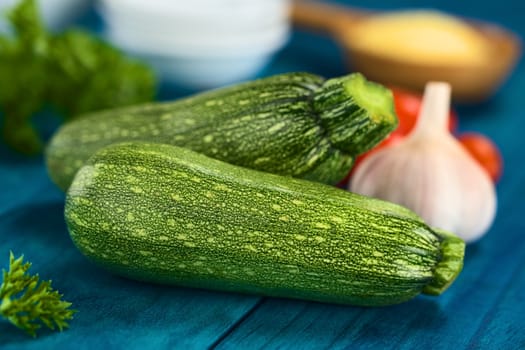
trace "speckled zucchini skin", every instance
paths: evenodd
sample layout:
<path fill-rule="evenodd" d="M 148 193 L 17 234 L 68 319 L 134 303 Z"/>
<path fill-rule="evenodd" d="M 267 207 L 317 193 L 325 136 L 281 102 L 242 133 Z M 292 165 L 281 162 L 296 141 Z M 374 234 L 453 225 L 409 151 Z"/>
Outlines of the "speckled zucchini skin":
<path fill-rule="evenodd" d="M 368 81 L 359 73 L 326 81 L 318 76 L 305 73 L 289 73 L 240 84 L 168 103 L 159 103 L 101 112 L 85 116 L 64 126 L 56 133 L 46 151 L 46 159 L 50 176 L 61 189 L 67 189 L 74 175 L 87 159 L 99 149 L 113 143 L 136 140 L 163 143 L 184 147 L 233 164 L 268 172 L 328 183 L 335 183 L 344 177 L 351 168 L 355 156 L 371 148 L 393 130 L 397 124 L 391 92 L 382 86 Z"/>
<path fill-rule="evenodd" d="M 439 294 L 454 280 L 462 267 L 464 244 L 459 238 L 430 228 L 409 210 L 393 204 L 364 197 L 323 184 L 265 173 L 228 164 L 182 148 L 157 144 L 130 143 L 111 146 L 100 151 L 79 171 L 67 193 L 65 215 L 71 238 L 83 254 L 114 273 L 139 280 L 178 285 L 347 304 L 377 306 L 400 303 L 422 293 Z"/>

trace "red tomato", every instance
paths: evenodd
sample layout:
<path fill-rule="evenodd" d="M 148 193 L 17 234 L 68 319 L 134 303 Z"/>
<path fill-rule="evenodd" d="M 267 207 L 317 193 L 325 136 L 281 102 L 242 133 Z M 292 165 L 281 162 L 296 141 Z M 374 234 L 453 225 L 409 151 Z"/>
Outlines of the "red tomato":
<path fill-rule="evenodd" d="M 459 136 L 458 139 L 465 148 L 479 163 L 487 172 L 493 181 L 493 182 L 497 182 L 501 175 L 503 166 L 503 161 L 500 153 L 497 147 L 490 139 L 483 135 L 477 133 L 469 132 L 470 133 L 465 133 Z"/>
<path fill-rule="evenodd" d="M 415 126 L 421 105 L 421 96 L 397 88 L 393 88 L 392 90 L 394 98 L 394 104 L 396 113 L 398 117 L 399 123 L 397 128 L 394 132 L 404 135 L 408 134 L 412 129 Z"/>

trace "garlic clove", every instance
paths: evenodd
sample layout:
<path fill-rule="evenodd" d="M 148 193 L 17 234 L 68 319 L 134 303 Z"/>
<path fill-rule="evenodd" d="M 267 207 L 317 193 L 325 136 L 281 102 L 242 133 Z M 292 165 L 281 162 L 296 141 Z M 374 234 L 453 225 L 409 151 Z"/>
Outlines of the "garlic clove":
<path fill-rule="evenodd" d="M 458 146 L 457 151 L 462 154 L 457 156 L 456 161 L 461 163 L 456 169 L 462 169 L 462 173 L 457 174 L 456 191 L 461 194 L 460 200 L 463 204 L 457 206 L 462 208 L 462 217 L 457 231 L 461 232 L 466 242 L 473 242 L 480 238 L 490 227 L 496 215 L 497 203 L 496 191 L 493 183 L 486 171 L 481 166 L 464 148 Z"/>
<path fill-rule="evenodd" d="M 420 216 L 430 225 L 453 232 L 468 242 L 472 242 L 480 238 L 490 227 L 496 213 L 496 195 L 494 186 L 488 175 L 476 161 L 447 130 L 444 116 L 448 114 L 448 109 L 450 89 L 443 83 L 432 83 L 427 86 L 420 118 L 412 134 L 398 144 L 379 150 L 364 160 L 356 169 L 350 183 L 350 190 L 357 193 L 390 201 L 404 206 L 412 210 Z"/>

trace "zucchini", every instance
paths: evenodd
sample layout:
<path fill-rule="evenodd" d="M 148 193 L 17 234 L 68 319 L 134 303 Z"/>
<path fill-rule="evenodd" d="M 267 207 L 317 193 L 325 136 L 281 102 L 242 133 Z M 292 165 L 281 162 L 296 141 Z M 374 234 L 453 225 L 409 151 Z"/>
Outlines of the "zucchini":
<path fill-rule="evenodd" d="M 355 156 L 373 147 L 397 126 L 391 91 L 382 86 L 368 81 L 359 73 L 327 80 L 315 75 L 304 73 L 288 73 L 199 94 L 172 102 L 156 103 L 100 112 L 82 117 L 62 127 L 55 135 L 48 146 L 46 159 L 50 176 L 61 189 L 67 189 L 75 173 L 89 157 L 99 149 L 110 144 L 127 141 L 142 141 L 164 143 L 184 147 L 233 164 L 268 172 L 328 183 L 335 183 L 343 178 L 351 168 Z"/>
<path fill-rule="evenodd" d="M 428 227 L 416 214 L 398 205 L 358 195 L 324 184 L 266 173 L 232 165 L 183 148 L 161 144 L 127 143 L 109 146 L 98 152 L 80 169 L 66 195 L 65 216 L 71 238 L 80 251 L 93 261 L 116 274 L 143 281 L 336 303 L 377 306 L 400 303 L 422 293 L 441 294 L 462 270 L 464 242 L 456 236 Z"/>

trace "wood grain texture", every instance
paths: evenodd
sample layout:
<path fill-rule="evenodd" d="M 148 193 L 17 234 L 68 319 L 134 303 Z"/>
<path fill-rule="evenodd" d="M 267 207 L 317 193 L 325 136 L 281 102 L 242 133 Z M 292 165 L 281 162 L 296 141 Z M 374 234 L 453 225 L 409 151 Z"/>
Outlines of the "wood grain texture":
<path fill-rule="evenodd" d="M 80 349 L 228 349 L 483 349 L 513 350 L 525 348 L 525 200 L 524 131 L 523 92 L 525 88 L 525 65 L 522 61 L 513 75 L 494 99 L 480 106 L 458 106 L 461 131 L 479 131 L 491 137 L 500 147 L 505 163 L 504 174 L 497 188 L 499 204 L 497 218 L 490 232 L 480 241 L 467 249 L 464 270 L 452 287 L 439 297 L 419 297 L 407 303 L 385 308 L 372 309 L 278 299 L 263 299 L 241 295 L 159 286 L 134 282 L 112 276 L 90 263 L 79 254 L 69 239 L 63 218 L 63 194 L 53 186 L 47 176 L 42 159 L 28 159 L 14 154 L 0 145 L 0 269 L 7 266 L 9 249 L 16 254 L 24 253 L 27 260 L 33 262 L 32 272 L 38 272 L 43 279 L 53 279 L 53 285 L 79 310 L 68 329 L 61 333 L 43 331 L 37 339 L 32 339 L 2 320 L 0 324 L 0 346 L 1 350 Z M 327 38 L 304 32 L 296 32 L 289 44 L 262 75 L 301 69 L 326 76 L 338 76 L 345 70 L 338 48 Z M 505 24 L 525 38 L 524 3 L 507 0 L 496 2 L 480 1 L 427 0 L 417 2 L 417 6 L 436 7 L 469 16 Z M 381 7 L 416 6 L 413 1 L 404 0 L 373 2 L 354 0 L 351 5 Z M 171 98 L 182 92 L 171 87 L 162 93 Z"/>

